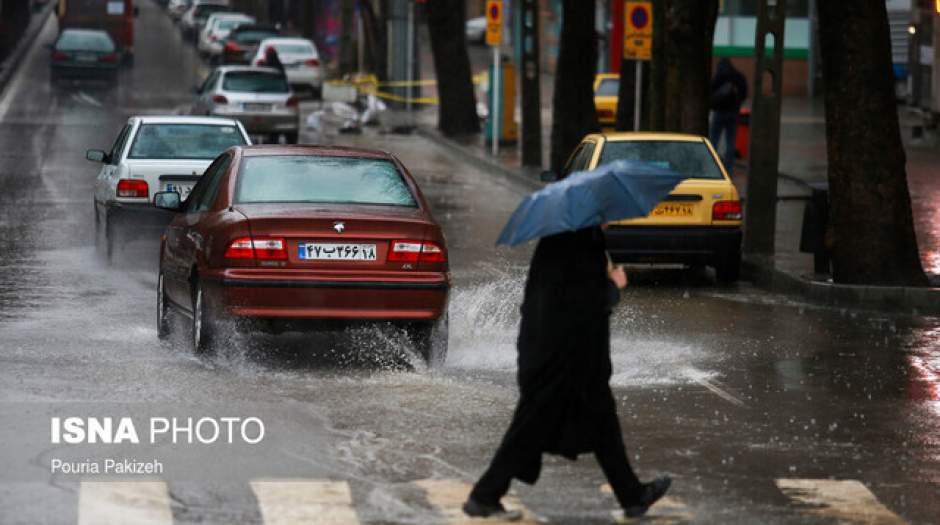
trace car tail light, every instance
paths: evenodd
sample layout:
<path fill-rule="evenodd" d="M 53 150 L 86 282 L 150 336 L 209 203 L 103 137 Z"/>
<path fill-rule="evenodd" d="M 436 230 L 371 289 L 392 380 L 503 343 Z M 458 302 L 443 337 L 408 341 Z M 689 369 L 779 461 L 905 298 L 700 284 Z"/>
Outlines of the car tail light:
<path fill-rule="evenodd" d="M 137 179 L 119 179 L 116 192 L 118 197 L 141 198 L 149 198 L 149 190 L 147 182 L 145 180 Z"/>
<path fill-rule="evenodd" d="M 228 101 L 226 97 L 222 95 L 215 95 L 211 98 L 214 103 L 223 105 L 228 104 Z"/>
<path fill-rule="evenodd" d="M 109 53 L 111 54 L 104 55 L 99 58 L 99 61 L 109 63 L 118 63 L 120 56 L 116 53 Z"/>
<path fill-rule="evenodd" d="M 614 118 L 615 116 L 614 112 L 612 110 L 606 109 L 599 109 L 598 108 L 597 113 L 598 118 Z"/>
<path fill-rule="evenodd" d="M 317 66 L 321 65 L 319 59 L 313 58 L 314 59 L 309 59 L 304 62 L 305 65 L 312 66 Z"/>
<path fill-rule="evenodd" d="M 230 259 L 284 260 L 288 259 L 285 240 L 278 238 L 256 237 L 244 237 L 233 240 L 226 251 L 224 257 Z"/>
<path fill-rule="evenodd" d="M 737 200 L 733 201 L 716 201 L 713 206 L 712 219 L 717 221 L 738 220 L 742 220 L 742 209 L 741 202 Z"/>
<path fill-rule="evenodd" d="M 387 259 L 393 262 L 446 262 L 446 258 L 443 250 L 437 243 L 424 241 L 408 240 L 392 240 L 391 247 Z"/>
<path fill-rule="evenodd" d="M 298 105 L 298 99 L 294 96 L 289 96 L 286 102 L 286 106 L 289 107 L 297 107 Z"/>
<path fill-rule="evenodd" d="M 231 41 L 225 42 L 224 49 L 225 51 L 231 53 L 238 53 L 244 51 L 239 45 Z"/>
<path fill-rule="evenodd" d="M 60 51 L 56 51 L 58 52 L 53 53 L 52 58 L 53 61 L 64 61 L 70 59 L 69 54 Z"/>

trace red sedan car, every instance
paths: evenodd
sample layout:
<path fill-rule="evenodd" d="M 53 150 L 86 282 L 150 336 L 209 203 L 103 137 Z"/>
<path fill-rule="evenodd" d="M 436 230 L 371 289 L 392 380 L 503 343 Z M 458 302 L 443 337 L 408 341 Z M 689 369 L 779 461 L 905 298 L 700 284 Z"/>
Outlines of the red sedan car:
<path fill-rule="evenodd" d="M 176 192 L 155 193 L 155 206 L 176 212 L 162 240 L 157 295 L 159 337 L 167 337 L 173 327 L 168 317 L 171 308 L 192 320 L 192 343 L 196 351 L 208 350 L 226 319 L 243 318 L 279 321 L 318 320 L 361 321 L 389 321 L 406 324 L 419 351 L 429 364 L 442 364 L 447 348 L 447 303 L 449 284 L 447 251 L 444 237 L 416 183 L 398 159 L 386 152 L 319 146 L 247 146 L 228 149 L 209 166 L 184 203 Z"/>

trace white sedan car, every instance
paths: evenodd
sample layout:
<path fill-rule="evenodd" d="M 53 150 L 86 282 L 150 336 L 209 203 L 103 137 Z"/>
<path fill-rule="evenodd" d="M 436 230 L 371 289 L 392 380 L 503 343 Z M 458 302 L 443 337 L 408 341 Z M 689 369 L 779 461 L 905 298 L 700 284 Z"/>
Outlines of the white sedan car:
<path fill-rule="evenodd" d="M 294 92 L 310 92 L 315 99 L 320 97 L 324 73 L 322 68 L 318 51 L 314 43 L 308 39 L 297 37 L 278 37 L 264 39 L 259 44 L 256 52 L 251 61 L 251 65 L 260 66 L 271 66 L 266 59 L 268 49 L 273 48 L 282 64 L 289 83 Z"/>
<path fill-rule="evenodd" d="M 200 33 L 197 44 L 197 48 L 201 56 L 213 59 L 220 57 L 223 49 L 223 43 L 225 39 L 232 30 L 237 27 L 244 24 L 252 24 L 256 23 L 256 19 L 248 15 L 241 13 L 220 12 L 210 15 L 206 22 L 205 26 Z"/>
<path fill-rule="evenodd" d="M 127 242 L 153 233 L 154 239 L 161 234 L 169 218 L 151 205 L 153 193 L 164 191 L 178 191 L 184 199 L 214 158 L 232 146 L 250 144 L 250 139 L 244 128 L 237 120 L 225 118 L 182 116 L 136 116 L 129 119 L 118 135 L 110 151 L 88 150 L 85 155 L 88 160 L 103 163 L 96 180 L 94 196 L 96 245 L 101 246 L 109 262 L 117 242 Z"/>

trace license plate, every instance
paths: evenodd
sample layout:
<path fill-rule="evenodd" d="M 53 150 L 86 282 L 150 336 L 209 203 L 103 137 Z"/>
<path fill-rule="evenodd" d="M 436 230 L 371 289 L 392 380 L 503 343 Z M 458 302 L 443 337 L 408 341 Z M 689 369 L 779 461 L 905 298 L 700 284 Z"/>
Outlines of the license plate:
<path fill-rule="evenodd" d="M 244 103 L 242 108 L 246 111 L 270 111 L 272 107 L 272 104 L 260 103 Z"/>
<path fill-rule="evenodd" d="M 80 53 L 76 55 L 76 61 L 89 62 L 94 62 L 98 60 L 97 55 L 92 53 Z"/>
<path fill-rule="evenodd" d="M 172 183 L 167 183 L 164 187 L 163 191 L 171 192 L 174 191 L 180 193 L 181 200 L 185 200 L 189 195 L 192 191 L 193 185 L 186 184 Z"/>
<path fill-rule="evenodd" d="M 662 203 L 654 209 L 650 216 L 653 217 L 692 217 L 694 214 L 694 205 L 690 204 L 668 203 Z"/>
<path fill-rule="evenodd" d="M 349 244 L 345 243 L 341 244 L 327 243 L 301 243 L 298 245 L 299 253 L 299 259 L 304 260 L 338 260 L 361 261 L 376 261 L 376 244 Z"/>

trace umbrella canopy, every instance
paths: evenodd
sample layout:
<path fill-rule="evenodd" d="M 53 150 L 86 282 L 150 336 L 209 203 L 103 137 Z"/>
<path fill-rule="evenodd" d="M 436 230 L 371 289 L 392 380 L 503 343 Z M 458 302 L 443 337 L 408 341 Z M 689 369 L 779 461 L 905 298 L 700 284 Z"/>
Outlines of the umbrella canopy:
<path fill-rule="evenodd" d="M 686 177 L 671 169 L 640 161 L 617 160 L 599 167 L 594 170 L 576 172 L 563 179 L 527 196 L 516 209 L 498 238 L 497 244 L 515 246 L 529 240 L 567 231 L 572 231 L 617 220 L 645 217 Z"/>

